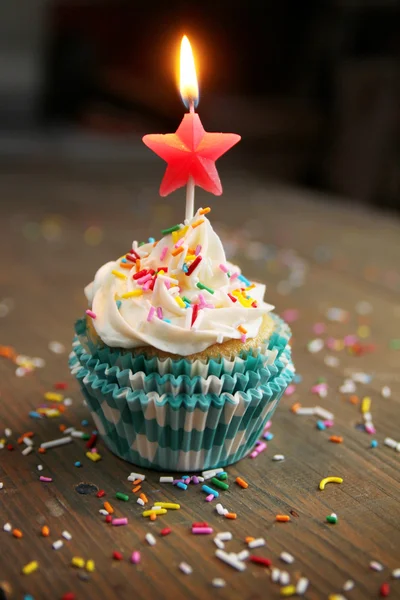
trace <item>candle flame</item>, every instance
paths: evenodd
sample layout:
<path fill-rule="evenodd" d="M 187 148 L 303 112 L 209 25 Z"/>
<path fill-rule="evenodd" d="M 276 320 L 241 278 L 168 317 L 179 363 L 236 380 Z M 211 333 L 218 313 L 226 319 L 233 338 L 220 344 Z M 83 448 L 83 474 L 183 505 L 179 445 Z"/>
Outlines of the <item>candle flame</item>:
<path fill-rule="evenodd" d="M 189 40 L 186 35 L 182 38 L 180 54 L 180 92 L 183 102 L 187 108 L 191 109 L 197 106 L 199 98 L 199 92 L 194 59 L 192 49 Z"/>

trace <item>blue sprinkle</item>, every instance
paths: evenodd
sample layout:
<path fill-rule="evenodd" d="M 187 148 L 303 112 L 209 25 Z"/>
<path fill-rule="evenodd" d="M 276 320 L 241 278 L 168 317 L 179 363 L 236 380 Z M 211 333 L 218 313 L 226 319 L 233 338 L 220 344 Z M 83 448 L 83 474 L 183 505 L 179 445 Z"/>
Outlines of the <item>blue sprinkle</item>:
<path fill-rule="evenodd" d="M 89 425 L 89 424 L 88 420 L 85 419 L 81 421 L 81 426 L 84 426 L 85 427 Z"/>
<path fill-rule="evenodd" d="M 190 476 L 188 475 L 184 475 L 180 477 L 182 478 L 181 479 L 187 480 L 185 479 L 190 479 Z"/>
<path fill-rule="evenodd" d="M 149 237 L 148 240 L 149 243 L 153 243 L 155 242 L 155 238 L 151 237 Z"/>
<path fill-rule="evenodd" d="M 28 594 L 24 595 L 24 596 L 23 600 L 34 600 L 34 598 L 31 594 Z"/>
<path fill-rule="evenodd" d="M 265 440 L 269 441 L 273 439 L 274 438 L 274 434 L 270 432 L 266 432 L 268 433 L 265 433 L 263 437 L 264 437 Z"/>
<path fill-rule="evenodd" d="M 370 445 L 372 448 L 376 448 L 378 445 L 378 441 L 376 440 L 372 440 Z"/>
<path fill-rule="evenodd" d="M 189 269 L 187 264 L 185 263 L 184 262 L 182 269 L 185 273 L 188 272 Z"/>
<path fill-rule="evenodd" d="M 118 310 L 121 306 L 122 302 L 121 300 L 117 300 L 116 303 Z"/>
<path fill-rule="evenodd" d="M 29 416 L 33 418 L 40 419 L 42 418 L 42 415 L 39 413 L 35 411 L 31 411 L 30 413 L 29 411 Z"/>
<path fill-rule="evenodd" d="M 246 277 L 241 274 L 237 278 L 246 284 L 246 286 L 250 286 L 251 284 L 251 283 Z"/>
<path fill-rule="evenodd" d="M 80 461 L 76 461 L 74 464 L 75 467 L 82 467 L 82 463 Z"/>
<path fill-rule="evenodd" d="M 180 481 L 175 485 L 181 489 L 187 490 L 188 485 Z"/>
<path fill-rule="evenodd" d="M 325 430 L 326 428 L 326 427 L 323 421 L 319 420 L 316 425 L 317 425 L 317 429 L 321 431 Z"/>
<path fill-rule="evenodd" d="M 227 472 L 221 471 L 223 472 L 221 472 L 217 474 L 217 478 L 220 479 L 222 475 L 223 476 L 228 475 Z"/>
<path fill-rule="evenodd" d="M 298 374 L 297 373 L 294 377 L 293 382 L 296 383 L 300 383 L 302 380 L 302 376 Z"/>
<path fill-rule="evenodd" d="M 163 321 L 167 323 L 171 323 L 171 320 L 166 318 L 164 318 Z"/>
<path fill-rule="evenodd" d="M 127 263 L 127 261 L 124 257 L 123 259 L 121 259 L 122 264 L 123 263 Z"/>
<path fill-rule="evenodd" d="M 210 487 L 206 485 L 203 485 L 202 487 L 202 491 L 203 491 L 209 495 L 210 494 L 214 495 L 215 498 L 219 497 L 219 492 L 218 492 Z"/>

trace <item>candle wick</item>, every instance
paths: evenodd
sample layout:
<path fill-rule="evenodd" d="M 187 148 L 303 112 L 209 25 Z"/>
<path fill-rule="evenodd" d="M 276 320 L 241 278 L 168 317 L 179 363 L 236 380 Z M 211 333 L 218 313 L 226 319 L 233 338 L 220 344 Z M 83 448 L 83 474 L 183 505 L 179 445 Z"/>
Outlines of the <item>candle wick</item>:
<path fill-rule="evenodd" d="M 194 104 L 195 103 L 191 100 L 189 104 L 189 111 L 192 115 L 195 111 Z"/>

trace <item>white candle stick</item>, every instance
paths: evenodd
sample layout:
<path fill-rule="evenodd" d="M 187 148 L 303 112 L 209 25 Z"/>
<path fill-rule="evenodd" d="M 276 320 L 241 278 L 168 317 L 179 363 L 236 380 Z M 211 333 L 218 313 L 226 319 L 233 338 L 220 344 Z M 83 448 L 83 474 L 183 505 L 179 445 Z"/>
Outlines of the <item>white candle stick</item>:
<path fill-rule="evenodd" d="M 186 191 L 186 206 L 185 219 L 188 220 L 192 219 L 194 215 L 194 201 L 195 185 L 194 180 L 192 176 L 190 176 L 187 184 Z"/>

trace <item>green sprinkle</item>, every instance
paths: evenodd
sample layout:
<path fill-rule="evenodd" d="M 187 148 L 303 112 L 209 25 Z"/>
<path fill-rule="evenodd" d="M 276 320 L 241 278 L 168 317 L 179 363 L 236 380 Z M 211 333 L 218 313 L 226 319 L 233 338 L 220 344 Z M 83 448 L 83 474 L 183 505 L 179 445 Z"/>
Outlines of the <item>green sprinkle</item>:
<path fill-rule="evenodd" d="M 189 304 L 191 304 L 191 302 L 187 297 L 183 296 L 182 299 L 184 301 L 188 303 Z"/>
<path fill-rule="evenodd" d="M 86 441 L 90 439 L 91 436 L 89 435 L 91 434 L 85 433 L 82 437 L 81 439 L 86 440 Z"/>
<path fill-rule="evenodd" d="M 138 244 L 140 246 L 138 247 L 145 245 L 145 242 L 143 241 Z"/>
<path fill-rule="evenodd" d="M 394 350 L 400 350 L 400 339 L 392 339 L 390 342 L 390 348 Z"/>
<path fill-rule="evenodd" d="M 330 515 L 326 517 L 326 520 L 328 523 L 335 524 L 337 523 L 337 517 Z"/>
<path fill-rule="evenodd" d="M 161 231 L 162 235 L 166 235 L 173 232 L 177 231 L 182 228 L 180 224 L 178 224 L 166 229 L 165 229 Z"/>
<path fill-rule="evenodd" d="M 117 499 L 122 500 L 126 502 L 129 501 L 129 497 L 128 495 L 121 492 L 117 492 L 115 496 L 116 498 Z"/>
<path fill-rule="evenodd" d="M 225 480 L 223 481 L 227 480 L 228 476 L 229 475 L 225 472 L 222 472 L 217 475 L 217 478 L 220 480 Z"/>
<path fill-rule="evenodd" d="M 214 476 L 211 480 L 211 484 L 212 482 L 215 486 L 220 488 L 221 489 L 225 490 L 229 489 L 229 485 L 220 480 L 215 477 Z"/>
<path fill-rule="evenodd" d="M 205 285 L 200 282 L 198 282 L 197 285 L 198 288 L 202 290 L 205 290 L 212 294 L 214 294 L 214 290 Z"/>

